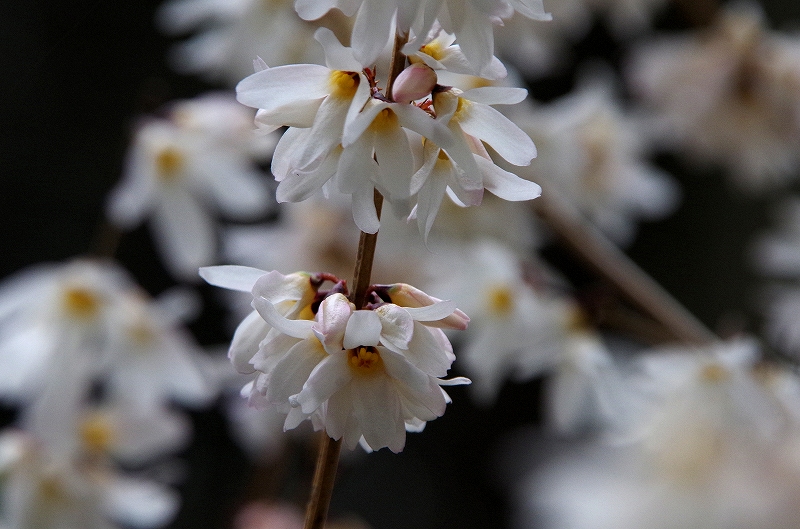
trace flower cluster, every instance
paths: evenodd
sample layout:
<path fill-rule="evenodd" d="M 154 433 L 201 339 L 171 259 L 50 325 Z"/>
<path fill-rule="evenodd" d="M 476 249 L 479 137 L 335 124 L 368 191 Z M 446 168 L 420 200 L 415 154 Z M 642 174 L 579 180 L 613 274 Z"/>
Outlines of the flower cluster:
<path fill-rule="evenodd" d="M 406 284 L 374 285 L 370 288 L 367 306 L 358 310 L 346 297 L 346 283 L 329 274 L 311 274 L 300 272 L 287 275 L 240 266 L 204 267 L 200 274 L 211 284 L 252 293 L 254 312 L 243 320 L 235 333 L 229 352 L 230 359 L 240 372 L 256 374 L 255 378 L 244 390 L 253 405 L 271 406 L 286 414 L 285 429 L 292 429 L 307 419 L 334 439 L 342 439 L 350 449 L 360 442 L 373 450 L 387 447 L 396 453 L 404 449 L 406 430 L 419 431 L 426 422 L 442 415 L 449 398 L 441 386 L 469 382 L 462 378 L 442 380 L 455 358 L 450 343 L 442 329 L 465 329 L 469 320 L 453 303 L 436 299 Z M 325 282 L 335 283 L 329 290 L 320 289 Z"/>
<path fill-rule="evenodd" d="M 3 282 L 0 292 L 0 400 L 19 406 L 19 431 L 5 430 L 0 434 L 0 504 L 0 527 L 115 527 L 108 518 L 129 526 L 144 527 L 159 526 L 169 521 L 179 507 L 177 494 L 166 486 L 123 473 L 118 464 L 142 466 L 179 449 L 188 442 L 191 430 L 188 420 L 170 407 L 175 401 L 189 405 L 205 405 L 214 393 L 203 369 L 199 349 L 178 324 L 191 304 L 183 294 L 150 301 L 120 267 L 108 262 L 77 260 L 63 265 L 45 265 L 23 271 Z"/>
<path fill-rule="evenodd" d="M 303 64 L 267 68 L 262 62 L 260 70 L 237 85 L 237 98 L 243 104 L 257 108 L 256 125 L 266 133 L 284 126 L 289 127 L 278 143 L 272 163 L 272 171 L 279 184 L 276 195 L 279 202 L 305 200 L 318 191 L 333 189 L 351 196 L 354 221 L 363 232 L 374 233 L 380 228 L 374 201 L 374 191 L 380 192 L 392 205 L 397 213 L 416 216 L 421 233 L 427 236 L 447 190 L 463 205 L 479 205 L 485 189 L 506 200 L 527 200 L 540 196 L 540 187 L 494 165 L 484 143 L 515 166 L 528 165 L 537 153 L 531 139 L 507 118 L 489 105 L 519 103 L 528 93 L 520 88 L 483 87 L 465 91 L 438 85 L 434 67 L 469 64 L 450 38 L 438 34 L 416 49 L 411 65 L 396 78 L 391 93 L 382 90 L 370 63 L 357 59 L 355 50 L 342 46 L 330 29 L 320 27 L 314 36 L 325 49 L 326 66 Z M 503 66 L 490 61 L 489 67 L 495 75 L 504 75 Z"/>

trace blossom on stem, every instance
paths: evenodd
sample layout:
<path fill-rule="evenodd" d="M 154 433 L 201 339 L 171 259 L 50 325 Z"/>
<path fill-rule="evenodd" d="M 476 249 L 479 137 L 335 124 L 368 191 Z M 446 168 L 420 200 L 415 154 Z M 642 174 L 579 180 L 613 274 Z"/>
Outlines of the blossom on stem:
<path fill-rule="evenodd" d="M 330 275 L 291 274 L 287 277 L 274 271 L 268 273 L 244 267 L 209 267 L 200 272 L 215 285 L 239 288 L 251 283 L 255 312 L 241 323 L 231 347 L 231 358 L 238 369 L 256 372 L 256 378 L 246 389 L 253 403 L 270 405 L 287 414 L 285 429 L 292 429 L 306 419 L 335 439 L 342 439 L 351 450 L 362 440 L 372 449 L 387 447 L 398 453 L 404 447 L 406 428 L 419 430 L 423 423 L 441 416 L 449 399 L 441 385 L 466 383 L 466 379 L 442 380 L 455 358 L 450 343 L 441 328 L 465 329 L 468 319 L 453 303 L 436 299 L 406 285 L 381 285 L 371 287 L 368 305 L 359 311 L 345 296 L 346 285 Z M 323 277 L 336 283 L 329 291 L 319 290 Z M 254 282 L 241 280 L 248 274 L 250 279 L 260 273 Z M 404 306 L 386 300 L 395 300 L 409 303 Z"/>

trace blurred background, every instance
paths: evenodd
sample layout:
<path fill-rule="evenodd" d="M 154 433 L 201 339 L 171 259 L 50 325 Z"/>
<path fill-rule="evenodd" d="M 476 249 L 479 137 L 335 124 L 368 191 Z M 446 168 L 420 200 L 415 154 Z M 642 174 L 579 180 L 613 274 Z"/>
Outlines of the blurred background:
<path fill-rule="evenodd" d="M 167 62 L 169 51 L 179 38 L 159 32 L 153 19 L 161 2 L 152 0 L 115 3 L 96 1 L 32 0 L 0 3 L 0 122 L 6 128 L 0 138 L 0 240 L 2 244 L 0 278 L 40 262 L 63 261 L 92 251 L 101 239 L 106 196 L 118 181 L 137 117 L 160 113 L 164 103 L 230 87 L 173 71 Z M 492 409 L 474 405 L 463 387 L 448 389 L 454 400 L 443 417 L 429 424 L 424 433 L 410 435 L 405 451 L 397 455 L 384 450 L 375 454 L 349 454 L 341 467 L 332 507 L 333 518 L 358 519 L 374 528 L 510 528 L 510 491 L 507 487 L 529 462 L 507 455 L 529 429 L 543 421 L 541 379 L 504 384 Z M 764 279 L 754 270 L 750 256 L 754 239 L 776 221 L 772 203 L 790 191 L 785 188 L 754 195 L 735 190 L 721 167 L 699 167 L 667 151 L 653 153 L 652 161 L 673 176 L 681 189 L 681 201 L 674 213 L 661 220 L 640 222 L 638 234 L 625 252 L 708 326 L 725 337 L 743 332 L 760 333 L 763 315 L 760 302 Z M 206 408 L 188 411 L 194 427 L 193 441 L 178 457 L 187 473 L 179 488 L 183 506 L 169 528 L 229 528 L 234 511 L 248 500 L 269 492 L 301 505 L 314 461 L 307 444 L 290 442 L 279 462 L 255 463 L 233 440 L 219 401 Z M 617 73 L 642 35 L 628 40 L 615 35 L 601 17 L 594 16 L 589 30 L 569 45 L 570 53 L 561 60 L 558 71 L 527 79 L 531 98 L 546 104 L 573 90 L 585 63 L 604 62 Z M 146 226 L 123 235 L 115 256 L 150 294 L 157 295 L 177 283 L 163 267 Z M 189 327 L 201 345 L 224 349 L 230 339 L 230 326 L 218 295 L 208 285 L 197 285 L 206 307 Z M 555 242 L 545 246 L 541 254 L 567 276 L 576 287 L 578 298 L 592 303 L 606 295 L 607 286 Z M 792 29 L 800 20 L 800 2 L 784 0 L 761 1 L 770 27 Z M 657 32 L 677 33 L 692 27 L 680 7 L 671 3 L 658 10 L 652 23 Z M 8 404 L 2 413 L 5 424 L 13 422 L 16 410 Z"/>

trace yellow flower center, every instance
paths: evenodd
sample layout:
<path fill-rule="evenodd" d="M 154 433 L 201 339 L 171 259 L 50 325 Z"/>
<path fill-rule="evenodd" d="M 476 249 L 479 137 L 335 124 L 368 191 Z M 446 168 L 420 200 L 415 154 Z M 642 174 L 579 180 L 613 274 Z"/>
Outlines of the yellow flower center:
<path fill-rule="evenodd" d="M 87 319 L 95 316 L 99 309 L 100 301 L 94 292 L 82 287 L 73 287 L 68 289 L 64 292 L 63 303 L 67 313 L 72 316 L 79 318 Z"/>
<path fill-rule="evenodd" d="M 395 113 L 391 109 L 387 108 L 382 110 L 377 115 L 374 120 L 372 124 L 373 127 L 379 130 L 383 130 L 391 128 L 397 128 L 398 119 Z"/>
<path fill-rule="evenodd" d="M 348 350 L 348 361 L 351 367 L 358 373 L 366 373 L 373 372 L 381 362 L 381 358 L 378 352 L 372 347 L 357 347 L 359 348 Z"/>
<path fill-rule="evenodd" d="M 460 120 L 465 112 L 469 112 L 469 108 L 472 106 L 472 102 L 468 100 L 461 97 L 458 97 L 457 107 L 453 117 L 456 121 Z"/>
<path fill-rule="evenodd" d="M 701 368 L 700 375 L 702 381 L 714 384 L 727 381 L 731 375 L 728 369 L 718 363 L 710 363 Z"/>
<path fill-rule="evenodd" d="M 184 157 L 180 151 L 173 147 L 165 147 L 156 154 L 155 164 L 158 176 L 163 180 L 168 181 L 174 180 L 183 169 L 185 162 Z"/>
<path fill-rule="evenodd" d="M 344 98 L 348 99 L 353 97 L 355 94 L 359 85 L 360 78 L 357 72 L 341 71 L 336 70 L 331 72 L 329 80 L 331 87 L 331 95 L 335 97 Z"/>
<path fill-rule="evenodd" d="M 441 60 L 442 56 L 443 47 L 441 42 L 434 40 L 420 48 L 420 52 L 430 56 L 437 61 Z"/>
<path fill-rule="evenodd" d="M 500 315 L 506 315 L 513 311 L 514 306 L 513 291 L 506 285 L 496 285 L 489 288 L 487 292 L 487 299 L 490 311 L 495 314 Z"/>
<path fill-rule="evenodd" d="M 84 420 L 80 428 L 80 438 L 84 447 L 90 452 L 98 453 L 106 451 L 111 444 L 113 437 L 113 431 L 107 419 L 100 414 L 96 413 Z"/>

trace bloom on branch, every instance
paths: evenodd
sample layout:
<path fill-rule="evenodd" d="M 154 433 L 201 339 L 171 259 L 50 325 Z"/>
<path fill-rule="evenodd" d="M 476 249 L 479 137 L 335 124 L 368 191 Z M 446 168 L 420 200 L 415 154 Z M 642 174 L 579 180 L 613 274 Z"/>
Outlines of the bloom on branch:
<path fill-rule="evenodd" d="M 396 453 L 404 449 L 406 429 L 417 430 L 426 422 L 442 415 L 449 398 L 440 386 L 467 383 L 466 379 L 443 380 L 455 358 L 450 343 L 441 328 L 465 329 L 469 319 L 450 302 L 439 300 L 407 285 L 374 285 L 370 288 L 367 306 L 359 311 L 347 298 L 345 283 L 330 275 L 298 273 L 287 275 L 240 267 L 209 267 L 201 270 L 201 275 L 214 285 L 242 290 L 246 283 L 252 284 L 254 313 L 239 325 L 231 347 L 231 359 L 239 370 L 256 373 L 256 378 L 245 390 L 253 404 L 272 406 L 287 414 L 285 429 L 292 429 L 306 419 L 352 449 L 361 441 L 373 449 L 387 447 Z M 335 285 L 327 291 L 320 288 L 326 280 Z"/>

